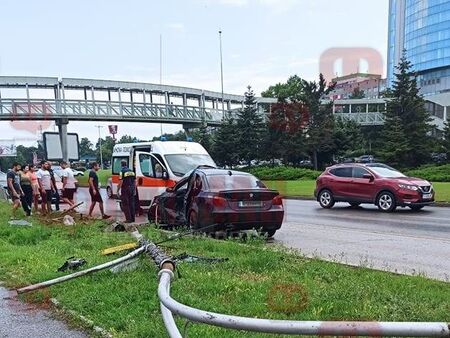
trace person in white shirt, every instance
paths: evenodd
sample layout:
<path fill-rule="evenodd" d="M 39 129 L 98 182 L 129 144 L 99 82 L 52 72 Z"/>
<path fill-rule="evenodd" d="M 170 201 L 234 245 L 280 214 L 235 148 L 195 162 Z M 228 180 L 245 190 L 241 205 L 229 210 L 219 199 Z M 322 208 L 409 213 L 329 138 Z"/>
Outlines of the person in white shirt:
<path fill-rule="evenodd" d="M 51 177 L 49 170 L 50 166 L 49 162 L 43 161 L 41 163 L 41 167 L 38 171 L 36 175 L 38 180 L 39 187 L 41 194 L 41 202 L 42 214 L 46 214 L 51 212 L 52 208 L 51 209 L 51 204 L 53 192 Z"/>
<path fill-rule="evenodd" d="M 68 203 L 70 207 L 74 205 L 75 204 L 74 199 L 74 194 L 76 190 L 76 184 L 77 180 L 75 178 L 72 170 L 69 166 L 67 162 L 63 161 L 60 164 L 62 169 L 61 173 L 63 186 L 62 189 L 62 200 L 66 203 Z"/>

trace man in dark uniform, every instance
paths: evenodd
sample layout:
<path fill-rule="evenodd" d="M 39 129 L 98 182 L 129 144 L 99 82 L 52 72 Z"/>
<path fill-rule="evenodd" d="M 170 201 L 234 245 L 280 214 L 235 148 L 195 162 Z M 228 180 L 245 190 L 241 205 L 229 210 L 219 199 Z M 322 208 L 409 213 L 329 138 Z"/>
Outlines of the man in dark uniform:
<path fill-rule="evenodd" d="M 135 222 L 135 208 L 136 186 L 136 178 L 135 174 L 132 170 L 128 168 L 126 160 L 122 160 L 121 163 L 122 168 L 120 174 L 120 180 L 118 186 L 117 195 L 120 196 L 123 211 L 126 219 L 126 223 L 130 223 Z"/>

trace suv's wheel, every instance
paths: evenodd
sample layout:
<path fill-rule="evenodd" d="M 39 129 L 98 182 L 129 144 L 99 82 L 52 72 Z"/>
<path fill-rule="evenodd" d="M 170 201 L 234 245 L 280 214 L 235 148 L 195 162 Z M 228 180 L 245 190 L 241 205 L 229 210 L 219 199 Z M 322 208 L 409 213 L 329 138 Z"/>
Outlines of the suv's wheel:
<path fill-rule="evenodd" d="M 324 208 L 331 208 L 334 206 L 335 202 L 332 194 L 330 190 L 324 189 L 319 194 L 318 198 L 320 206 Z"/>
<path fill-rule="evenodd" d="M 110 186 L 109 185 L 106 189 L 107 194 L 108 198 L 112 199 L 113 197 L 113 195 L 112 190 Z"/>
<path fill-rule="evenodd" d="M 379 194 L 377 201 L 377 205 L 379 209 L 385 212 L 391 212 L 395 210 L 396 208 L 396 203 L 395 198 L 393 194 L 387 191 L 385 191 Z"/>

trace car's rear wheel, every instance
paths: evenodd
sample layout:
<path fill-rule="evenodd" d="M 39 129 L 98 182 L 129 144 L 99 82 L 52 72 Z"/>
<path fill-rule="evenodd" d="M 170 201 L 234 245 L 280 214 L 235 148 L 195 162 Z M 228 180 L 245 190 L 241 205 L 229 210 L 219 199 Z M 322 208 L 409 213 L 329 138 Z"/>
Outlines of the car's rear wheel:
<path fill-rule="evenodd" d="M 361 203 L 355 202 L 349 202 L 350 206 L 352 207 L 356 207 L 360 206 Z"/>
<path fill-rule="evenodd" d="M 113 195 L 111 187 L 108 186 L 106 189 L 107 194 L 108 198 L 112 199 L 113 197 Z"/>
<path fill-rule="evenodd" d="M 335 202 L 332 194 L 330 190 L 325 189 L 320 192 L 318 197 L 319 203 L 320 204 L 322 208 L 331 208 L 334 206 Z"/>
<path fill-rule="evenodd" d="M 273 237 L 275 235 L 276 231 L 275 229 L 270 229 L 272 230 L 264 230 L 264 233 L 266 233 L 268 238 Z"/>
<path fill-rule="evenodd" d="M 377 201 L 377 205 L 380 210 L 386 212 L 393 212 L 396 208 L 396 203 L 395 198 L 393 194 L 387 191 L 385 191 L 379 194 Z"/>
<path fill-rule="evenodd" d="M 418 211 L 421 210 L 424 206 L 410 206 L 408 207 L 414 211 Z"/>

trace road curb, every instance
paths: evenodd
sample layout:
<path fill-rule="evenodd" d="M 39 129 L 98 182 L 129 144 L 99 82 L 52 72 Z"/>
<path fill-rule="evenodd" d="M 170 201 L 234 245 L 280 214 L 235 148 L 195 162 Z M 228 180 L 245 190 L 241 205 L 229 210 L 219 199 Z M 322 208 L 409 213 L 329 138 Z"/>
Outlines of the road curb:
<path fill-rule="evenodd" d="M 50 301 L 56 309 L 64 314 L 82 322 L 85 327 L 93 331 L 95 334 L 105 338 L 111 338 L 114 336 L 113 335 L 103 328 L 98 326 L 91 320 L 73 310 L 68 309 L 61 304 L 56 298 L 50 298 Z"/>
<path fill-rule="evenodd" d="M 283 199 L 290 200 L 302 200 L 311 201 L 315 201 L 317 200 L 313 197 L 305 196 L 283 196 Z M 450 207 L 450 202 L 436 202 L 433 204 L 429 206 L 442 207 Z"/>

